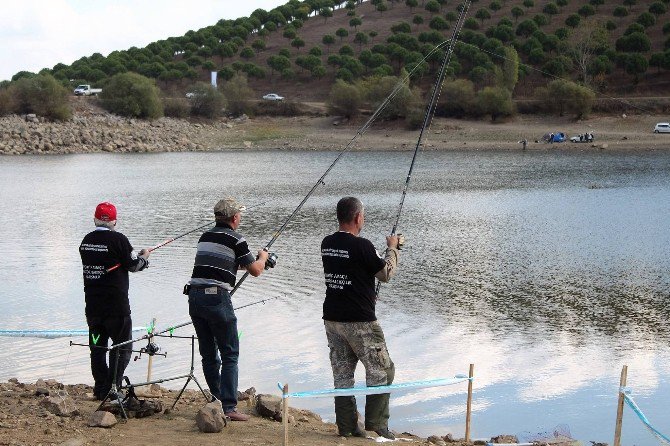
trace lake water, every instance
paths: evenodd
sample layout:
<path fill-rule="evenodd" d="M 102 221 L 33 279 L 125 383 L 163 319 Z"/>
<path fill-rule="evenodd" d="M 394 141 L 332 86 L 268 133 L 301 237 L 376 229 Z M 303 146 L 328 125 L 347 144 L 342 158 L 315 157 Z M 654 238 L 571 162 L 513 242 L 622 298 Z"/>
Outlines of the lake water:
<path fill-rule="evenodd" d="M 378 313 L 396 369 L 396 383 L 466 374 L 470 363 L 475 364 L 472 436 L 479 438 L 503 433 L 534 434 L 566 427 L 575 439 L 612 442 L 621 365 L 629 365 L 628 382 L 638 403 L 657 427 L 670 434 L 670 329 L 668 323 L 670 284 L 670 153 L 550 152 L 423 152 L 418 159 L 400 226 L 407 239 L 398 276 L 382 288 Z M 77 247 L 91 227 L 95 204 L 108 199 L 119 207 L 119 228 L 139 250 L 203 224 L 216 200 L 230 194 L 249 205 L 266 202 L 245 212 L 240 229 L 255 250 L 263 246 L 336 157 L 336 152 L 234 152 L 183 153 L 0 158 L 0 278 L 3 299 L 0 329 L 85 329 L 81 268 Z M 408 152 L 347 153 L 273 247 L 279 257 L 278 267 L 260 277 L 247 280 L 233 298 L 237 306 L 268 298 L 277 299 L 237 311 L 241 334 L 240 389 L 254 386 L 260 392 L 277 394 L 276 382 L 288 382 L 292 391 L 328 388 L 333 384 L 321 314 L 324 288 L 319 251 L 321 238 L 336 229 L 334 206 L 342 195 L 356 195 L 366 203 L 366 225 L 363 234 L 380 248 L 392 226 L 412 154 Z M 197 238 L 196 232 L 152 253 L 150 270 L 131 276 L 131 305 L 136 326 L 156 318 L 160 328 L 189 320 L 186 300 L 180 290 L 190 276 Z M 25 382 L 48 376 L 70 383 L 91 383 L 87 348 L 70 346 L 68 338 L 50 340 L 0 337 L 0 381 L 14 376 Z M 464 434 L 466 384 L 393 394 L 391 429 L 422 434 Z M 183 339 L 159 339 L 167 358 L 154 358 L 154 379 L 188 373 L 191 344 Z M 625 445 L 653 445 L 657 442 L 627 408 L 623 428 Z M 334 420 L 332 400 L 293 400 L 293 405 L 317 411 L 326 419 Z M 129 365 L 128 374 L 135 383 L 145 380 L 145 356 Z M 190 325 L 174 334 L 191 335 Z M 357 371 L 357 383 L 365 382 L 362 369 Z M 184 380 L 165 383 L 179 389 Z M 197 357 L 196 374 L 204 384 Z"/>

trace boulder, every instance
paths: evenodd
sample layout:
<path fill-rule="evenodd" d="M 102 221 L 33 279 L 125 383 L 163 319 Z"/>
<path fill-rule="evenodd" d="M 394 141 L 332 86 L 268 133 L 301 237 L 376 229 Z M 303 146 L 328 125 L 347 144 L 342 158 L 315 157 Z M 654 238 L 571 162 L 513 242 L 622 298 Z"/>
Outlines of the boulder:
<path fill-rule="evenodd" d="M 517 443 L 519 442 L 517 437 L 513 435 L 508 435 L 502 434 L 504 435 L 499 435 L 495 437 L 492 437 L 490 441 L 492 443 L 501 443 L 506 444 L 513 443 Z"/>
<path fill-rule="evenodd" d="M 220 402 L 215 401 L 208 404 L 199 410 L 196 416 L 196 423 L 200 431 L 206 433 L 216 433 L 221 432 L 223 428 L 227 425 L 226 420 L 221 407 Z"/>
<path fill-rule="evenodd" d="M 64 397 L 47 396 L 39 404 L 53 414 L 64 417 L 71 417 L 79 414 L 79 411 L 75 404 L 74 400 L 68 396 Z"/>
<path fill-rule="evenodd" d="M 88 427 L 97 427 L 108 428 L 112 427 L 117 424 L 117 419 L 112 413 L 104 411 L 95 411 L 91 416 L 88 423 Z"/>
<path fill-rule="evenodd" d="M 278 396 L 266 394 L 261 394 L 256 397 L 256 411 L 260 416 L 278 421 L 281 421 L 282 418 L 281 413 L 281 407 L 282 399 Z"/>

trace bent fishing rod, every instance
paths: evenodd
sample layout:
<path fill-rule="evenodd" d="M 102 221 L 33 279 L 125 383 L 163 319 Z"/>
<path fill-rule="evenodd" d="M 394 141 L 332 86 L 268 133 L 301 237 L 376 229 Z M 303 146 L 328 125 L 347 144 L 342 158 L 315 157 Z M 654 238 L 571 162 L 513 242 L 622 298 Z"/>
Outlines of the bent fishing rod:
<path fill-rule="evenodd" d="M 394 224 L 391 233 L 392 237 L 396 235 L 404 203 L 409 187 L 411 177 L 418 153 L 422 145 L 425 131 L 431 125 L 446 73 L 446 69 L 450 61 L 461 29 L 465 20 L 470 4 L 470 0 L 466 0 L 453 30 L 448 49 L 445 53 L 437 78 L 434 84 L 430 99 L 426 107 L 422 125 L 403 189 Z M 378 281 L 376 288 L 376 296 L 378 297 L 382 281 Z"/>
<path fill-rule="evenodd" d="M 168 239 L 161 243 L 155 246 L 147 249 L 150 253 L 179 239 L 212 224 L 209 220 L 208 222 L 198 227 L 176 236 L 172 238 Z M 106 268 L 106 273 L 109 273 L 121 267 L 121 263 L 118 263 L 107 269 Z M 245 210 L 246 210 L 265 204 L 269 202 L 269 200 L 264 202 L 255 204 L 251 206 L 246 207 Z"/>
<path fill-rule="evenodd" d="M 292 220 L 299 212 L 307 201 L 320 185 L 325 185 L 324 179 L 341 159 L 345 153 L 349 151 L 355 141 L 365 133 L 397 95 L 405 84 L 418 69 L 422 63 L 426 60 L 434 53 L 451 41 L 444 41 L 439 44 L 432 50 L 402 79 L 398 83 L 391 92 L 377 108 L 370 117 L 356 132 L 356 133 L 313 186 L 307 194 L 274 234 L 268 243 L 264 246 L 263 250 L 269 251 L 269 249 L 284 231 Z M 246 279 L 250 275 L 247 270 L 229 293 L 231 297 Z M 130 343 L 136 341 L 147 339 L 147 335 L 139 338 L 110 346 L 110 350 Z M 162 334 L 166 332 L 192 324 L 192 320 L 176 325 L 164 331 L 157 333 Z M 262 300 L 245 306 L 249 306 L 266 301 Z M 266 263 L 266 269 L 273 266 Z M 276 263 L 276 255 L 272 261 Z"/>
<path fill-rule="evenodd" d="M 391 92 L 377 108 L 366 122 L 357 130 L 355 135 L 338 155 L 290 215 L 286 219 L 280 227 L 274 234 L 270 241 L 264 246 L 263 250 L 269 251 L 269 249 L 284 231 L 288 225 L 299 212 L 307 201 L 320 185 L 325 185 L 324 179 L 341 159 L 350 149 L 355 141 L 365 133 L 397 95 L 405 84 L 424 61 L 428 59 L 433 53 L 437 51 L 449 41 L 445 41 L 440 43 L 433 49 L 402 79 L 398 83 Z M 230 292 L 231 297 L 236 292 L 249 275 L 249 271 L 246 271 Z M 265 268 L 273 267 L 276 260 L 276 255 L 271 254 L 275 256 Z"/>

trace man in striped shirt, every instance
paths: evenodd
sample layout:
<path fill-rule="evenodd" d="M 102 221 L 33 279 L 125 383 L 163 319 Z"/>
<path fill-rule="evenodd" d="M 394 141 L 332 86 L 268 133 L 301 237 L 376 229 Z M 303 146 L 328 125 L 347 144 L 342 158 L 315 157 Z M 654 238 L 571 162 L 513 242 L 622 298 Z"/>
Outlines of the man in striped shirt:
<path fill-rule="evenodd" d="M 249 416 L 236 411 L 237 397 L 239 344 L 236 318 L 231 300 L 230 292 L 235 284 L 237 269 L 244 268 L 255 278 L 264 271 L 269 252 L 260 249 L 256 258 L 250 253 L 246 240 L 236 230 L 240 224 L 241 213 L 245 208 L 232 198 L 227 198 L 215 204 L 214 211 L 216 225 L 201 235 L 198 242 L 194 268 L 190 282 L 189 299 L 189 311 L 199 342 L 199 349 L 202 359 L 203 372 L 212 396 L 221 402 L 225 415 L 234 421 L 247 421 Z"/>

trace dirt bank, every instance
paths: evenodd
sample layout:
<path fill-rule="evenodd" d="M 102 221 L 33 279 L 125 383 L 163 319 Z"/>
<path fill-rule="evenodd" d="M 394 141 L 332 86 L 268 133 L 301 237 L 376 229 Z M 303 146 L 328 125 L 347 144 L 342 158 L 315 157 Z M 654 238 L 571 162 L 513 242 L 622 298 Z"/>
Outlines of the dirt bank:
<path fill-rule="evenodd" d="M 249 422 L 229 422 L 222 432 L 205 434 L 198 430 L 195 420 L 196 412 L 207 403 L 200 392 L 186 391 L 173 410 L 164 411 L 144 418 L 132 418 L 126 423 L 120 422 L 111 428 L 89 427 L 89 421 L 99 404 L 91 398 L 92 387 L 84 385 L 63 386 L 52 380 L 39 381 L 35 384 L 23 384 L 14 379 L 0 384 L 0 445 L 66 445 L 70 446 L 101 445 L 145 446 L 150 444 L 191 446 L 196 445 L 281 445 L 283 438 L 283 428 L 281 423 L 259 416 L 253 404 L 240 401 L 239 410 L 252 415 Z M 322 422 L 318 416 L 307 411 L 291 408 L 291 423 L 290 432 L 291 444 L 296 446 L 361 445 L 373 443 L 371 439 L 338 437 L 335 425 Z M 51 397 L 58 401 L 62 397 L 68 400 L 67 410 L 75 412 L 64 416 L 54 414 L 56 409 L 44 403 Z M 400 436 L 411 440 L 414 445 L 444 444 L 443 440 L 434 437 L 430 441 L 406 433 Z M 150 401 L 161 401 L 164 408 L 170 408 L 178 392 L 161 389 L 162 397 Z M 452 442 L 451 446 L 463 446 L 468 443 Z"/>
<path fill-rule="evenodd" d="M 367 117 L 345 122 L 335 117 L 319 116 L 238 118 L 204 122 L 198 122 L 169 118 L 147 121 L 127 119 L 108 114 L 91 104 L 79 104 L 71 121 L 60 123 L 45 122 L 36 116 L 11 116 L 0 118 L 0 154 L 14 155 L 27 154 L 55 154 L 105 152 L 137 152 L 210 151 L 232 149 L 342 150 L 355 134 Z M 508 121 L 499 123 L 471 120 L 435 119 L 424 141 L 426 150 L 521 150 L 520 140 L 527 139 L 529 150 L 558 148 L 570 150 L 654 150 L 670 148 L 670 134 L 654 134 L 652 130 L 656 122 L 669 121 L 668 117 L 646 115 L 624 116 L 594 116 L 586 120 L 576 122 L 571 119 L 530 115 L 519 115 Z M 412 150 L 420 132 L 406 129 L 403 121 L 393 122 L 377 122 L 361 137 L 356 140 L 353 150 Z M 565 143 L 549 145 L 539 141 L 544 133 L 565 132 L 568 137 L 588 132 L 595 135 L 594 143 Z"/>

